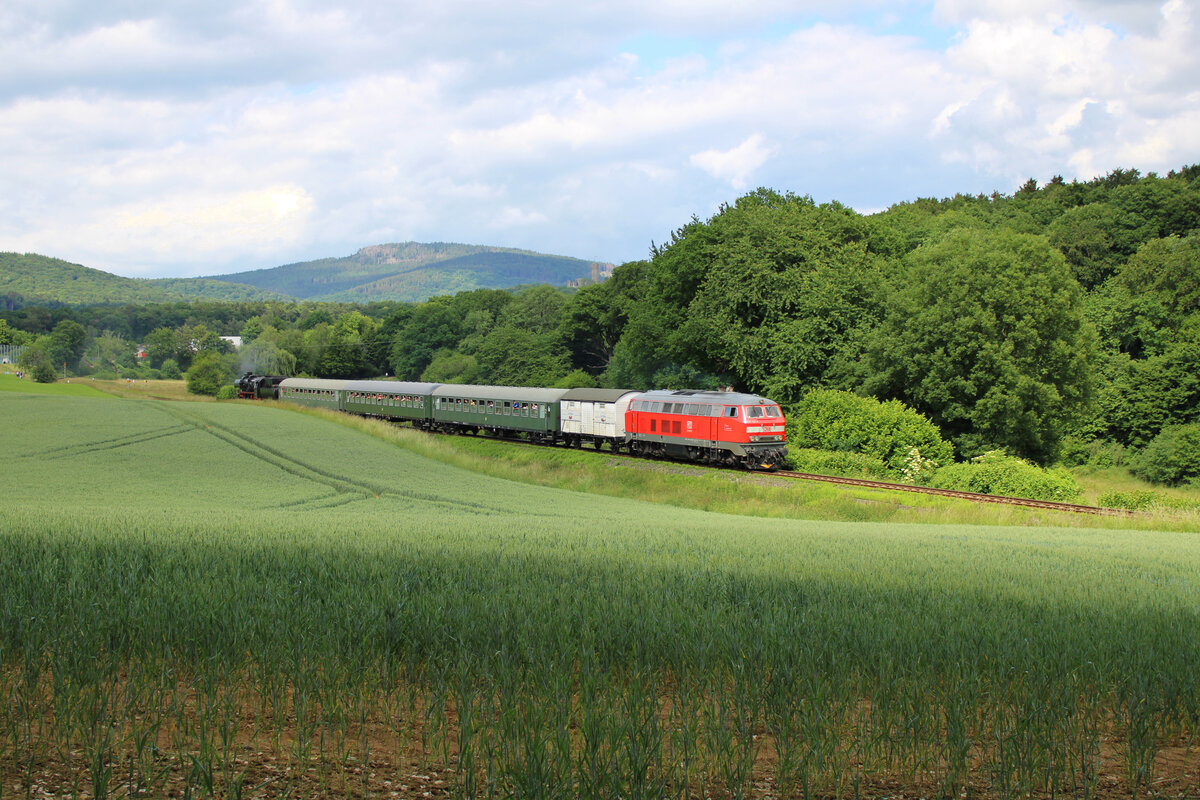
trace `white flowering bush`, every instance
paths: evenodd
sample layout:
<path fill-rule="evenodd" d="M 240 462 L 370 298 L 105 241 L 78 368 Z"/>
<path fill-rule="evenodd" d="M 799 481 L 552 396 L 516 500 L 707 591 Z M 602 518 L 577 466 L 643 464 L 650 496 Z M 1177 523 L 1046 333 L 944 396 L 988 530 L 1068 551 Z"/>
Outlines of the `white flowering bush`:
<path fill-rule="evenodd" d="M 930 480 L 939 466 L 937 461 L 923 456 L 918 447 L 914 447 L 909 450 L 901 474 L 902 482 L 910 484 L 925 484 Z"/>

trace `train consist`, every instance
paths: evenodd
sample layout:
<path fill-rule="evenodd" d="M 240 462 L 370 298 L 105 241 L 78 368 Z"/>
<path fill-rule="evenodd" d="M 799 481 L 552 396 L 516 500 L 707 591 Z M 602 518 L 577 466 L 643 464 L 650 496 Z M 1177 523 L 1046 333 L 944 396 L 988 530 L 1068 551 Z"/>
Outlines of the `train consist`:
<path fill-rule="evenodd" d="M 787 453 L 785 420 L 776 402 L 756 395 L 728 392 L 659 390 L 643 392 L 618 389 L 556 389 L 359 380 L 326 380 L 245 374 L 236 384 L 241 397 L 260 398 L 274 397 L 287 402 L 410 423 L 423 430 L 456 433 L 522 436 L 539 443 L 626 450 L 635 455 L 686 460 L 752 469 L 775 469 Z"/>

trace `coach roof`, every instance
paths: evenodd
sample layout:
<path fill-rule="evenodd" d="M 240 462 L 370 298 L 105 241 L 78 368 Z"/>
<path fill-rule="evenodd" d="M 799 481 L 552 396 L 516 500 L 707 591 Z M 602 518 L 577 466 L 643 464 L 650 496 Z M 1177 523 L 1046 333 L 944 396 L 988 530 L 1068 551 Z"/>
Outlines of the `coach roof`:
<path fill-rule="evenodd" d="M 442 384 L 431 392 L 434 397 L 471 399 L 480 400 L 513 400 L 523 402 L 555 403 L 568 391 L 564 389 L 519 387 Z"/>
<path fill-rule="evenodd" d="M 399 394 L 429 395 L 442 384 L 435 383 L 367 380 L 357 380 L 347 382 L 345 389 L 349 391 L 355 391 L 371 393 Z"/>
<path fill-rule="evenodd" d="M 337 379 L 287 378 L 278 384 L 282 387 L 292 389 L 343 390 L 350 381 Z"/>
<path fill-rule="evenodd" d="M 560 398 L 565 401 L 604 402 L 608 403 L 615 402 L 626 395 L 635 394 L 637 390 L 623 389 L 579 388 L 569 390 Z"/>

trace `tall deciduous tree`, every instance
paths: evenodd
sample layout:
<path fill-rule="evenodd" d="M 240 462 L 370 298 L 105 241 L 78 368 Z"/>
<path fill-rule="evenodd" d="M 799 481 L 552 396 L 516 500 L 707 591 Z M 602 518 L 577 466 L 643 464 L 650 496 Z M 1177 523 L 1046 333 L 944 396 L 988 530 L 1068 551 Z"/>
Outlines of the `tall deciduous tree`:
<path fill-rule="evenodd" d="M 818 206 L 810 198 L 759 190 L 725 208 L 704 226 L 694 225 L 654 261 L 663 261 L 671 274 L 684 274 L 696 286 L 683 323 L 673 337 L 675 351 L 699 368 L 715 374 L 730 374 L 739 387 L 766 392 L 783 403 L 797 400 L 810 388 L 832 384 L 858 356 L 864 332 L 875 320 L 882 302 L 885 262 L 868 249 L 872 229 L 853 211 L 835 204 Z"/>
<path fill-rule="evenodd" d="M 947 433 L 962 455 L 971 456 L 1000 447 L 1042 463 L 1052 460 L 1068 422 L 1087 407 L 1091 396 L 1091 360 L 1095 345 L 1093 328 L 1084 320 L 1081 290 L 1059 252 L 1042 237 L 1005 231 L 962 230 L 950 232 L 937 242 L 917 249 L 909 258 L 906 279 L 889 300 L 887 316 L 873 337 L 870 354 L 873 375 L 866 383 L 867 390 L 879 396 L 896 398 L 929 415 Z"/>
<path fill-rule="evenodd" d="M 69 365 L 72 369 L 76 367 L 80 358 L 86 349 L 87 333 L 83 326 L 72 320 L 67 319 L 59 322 L 47 339 L 46 346 L 53 363 L 58 367 L 65 363 Z"/>

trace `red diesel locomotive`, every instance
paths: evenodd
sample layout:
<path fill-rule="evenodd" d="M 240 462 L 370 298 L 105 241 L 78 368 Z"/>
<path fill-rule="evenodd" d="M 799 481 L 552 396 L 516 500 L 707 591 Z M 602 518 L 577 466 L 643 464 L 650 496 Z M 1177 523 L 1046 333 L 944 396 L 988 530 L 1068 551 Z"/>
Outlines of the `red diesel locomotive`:
<path fill-rule="evenodd" d="M 749 468 L 774 469 L 787 453 L 785 420 L 777 404 L 770 400 L 756 395 L 729 392 L 681 391 L 661 390 L 639 393 L 634 396 L 626 413 L 625 431 L 631 452 L 637 454 L 743 466 Z"/>

